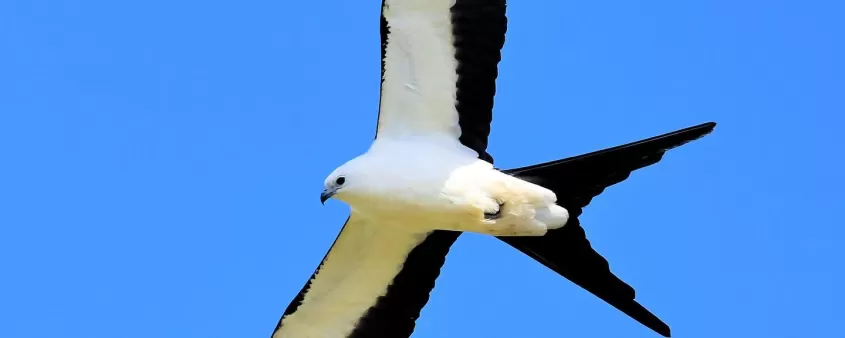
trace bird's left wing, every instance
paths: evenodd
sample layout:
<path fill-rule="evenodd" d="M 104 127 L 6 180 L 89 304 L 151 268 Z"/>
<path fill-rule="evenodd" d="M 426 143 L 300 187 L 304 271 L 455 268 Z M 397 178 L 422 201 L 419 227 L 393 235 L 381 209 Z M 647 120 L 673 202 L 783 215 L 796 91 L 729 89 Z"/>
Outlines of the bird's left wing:
<path fill-rule="evenodd" d="M 381 20 L 382 62 L 382 79 L 377 138 L 415 136 L 452 138 L 476 152 L 480 158 L 492 162 L 492 158 L 486 151 L 491 121 L 496 78 L 507 25 L 505 0 L 383 0 Z"/>

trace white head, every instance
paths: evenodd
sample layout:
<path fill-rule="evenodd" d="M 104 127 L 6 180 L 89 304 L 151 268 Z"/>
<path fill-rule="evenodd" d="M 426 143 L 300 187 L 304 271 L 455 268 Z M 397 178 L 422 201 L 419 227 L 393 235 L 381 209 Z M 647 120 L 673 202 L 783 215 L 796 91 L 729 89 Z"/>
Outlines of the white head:
<path fill-rule="evenodd" d="M 372 178 L 377 177 L 372 170 L 364 165 L 365 161 L 362 157 L 358 157 L 347 162 L 336 169 L 327 177 L 324 183 L 324 190 L 322 191 L 320 199 L 323 204 L 330 198 L 334 198 L 349 203 L 353 200 L 359 199 L 366 196 L 373 191 L 373 187 L 380 180 Z"/>

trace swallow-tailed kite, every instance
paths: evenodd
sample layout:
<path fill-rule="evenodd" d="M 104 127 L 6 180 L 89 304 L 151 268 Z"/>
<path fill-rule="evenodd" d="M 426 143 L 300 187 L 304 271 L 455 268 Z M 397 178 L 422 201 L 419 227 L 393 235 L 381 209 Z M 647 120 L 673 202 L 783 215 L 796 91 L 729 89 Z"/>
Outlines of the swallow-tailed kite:
<path fill-rule="evenodd" d="M 609 186 L 625 180 L 633 171 L 659 162 L 666 151 L 709 134 L 716 124 L 707 123 L 648 139 L 571 158 L 509 170 L 497 170 L 487 149 L 497 74 L 506 28 L 505 0 L 383 0 L 381 13 L 382 85 L 376 138 L 367 152 L 338 167 L 326 179 L 320 201 L 334 198 L 349 204 L 352 213 L 314 274 L 286 309 L 271 338 L 409 338 L 451 245 L 463 231 L 494 235 L 665 337 L 671 336 L 669 327 L 635 300 L 635 290 L 610 272 L 607 261 L 592 249 L 578 218 L 591 200 Z"/>

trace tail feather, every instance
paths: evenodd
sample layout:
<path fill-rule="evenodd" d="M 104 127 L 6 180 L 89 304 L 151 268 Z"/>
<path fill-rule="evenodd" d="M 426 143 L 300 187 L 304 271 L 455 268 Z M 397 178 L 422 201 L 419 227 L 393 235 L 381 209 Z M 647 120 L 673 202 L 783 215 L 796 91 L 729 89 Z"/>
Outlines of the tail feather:
<path fill-rule="evenodd" d="M 670 327 L 636 301 L 634 289 L 616 276 L 610 271 L 608 262 L 590 246 L 578 217 L 594 197 L 600 194 L 608 187 L 627 179 L 633 171 L 659 162 L 667 151 L 709 134 L 715 128 L 715 123 L 710 122 L 659 136 L 575 157 L 504 171 L 509 174 L 552 190 L 558 196 L 557 204 L 567 209 L 569 213 L 569 220 L 565 226 L 550 231 L 542 237 L 497 237 L 590 292 L 649 328 L 666 337 L 670 337 Z"/>

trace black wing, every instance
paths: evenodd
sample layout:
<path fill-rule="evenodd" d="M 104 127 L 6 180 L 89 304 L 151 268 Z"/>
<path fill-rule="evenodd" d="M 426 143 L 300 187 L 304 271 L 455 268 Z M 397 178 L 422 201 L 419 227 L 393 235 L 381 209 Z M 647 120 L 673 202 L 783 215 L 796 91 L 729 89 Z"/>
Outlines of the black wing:
<path fill-rule="evenodd" d="M 458 79 L 457 84 L 457 109 L 462 133 L 460 139 L 461 143 L 476 151 L 481 159 L 492 163 L 493 159 L 487 152 L 488 140 L 498 73 L 498 64 L 501 59 L 501 50 L 504 44 L 507 27 L 506 8 L 506 0 L 457 0 L 452 12 L 453 32 L 455 40 Z"/>
<path fill-rule="evenodd" d="M 396 338 L 409 337 L 413 331 L 421 310 L 427 302 L 432 289 L 451 246 L 461 233 L 446 231 L 435 231 L 430 234 L 418 245 L 408 253 L 403 266 L 387 289 L 385 294 L 377 299 L 374 304 L 360 318 L 353 331 L 349 333 L 348 338 Z M 341 236 L 347 231 L 357 230 L 349 227 L 349 218 L 342 230 L 317 268 L 297 295 L 288 306 L 270 337 L 283 328 L 283 318 L 296 312 L 305 298 L 307 291 L 311 289 L 312 283 L 331 252 L 335 249 Z M 376 265 L 369 268 L 381 268 Z"/>
<path fill-rule="evenodd" d="M 448 11 L 453 41 L 456 78 L 454 110 L 458 115 L 459 139 L 462 144 L 478 153 L 480 158 L 492 163 L 493 159 L 486 151 L 495 92 L 495 83 L 498 73 L 497 67 L 506 29 L 505 0 L 458 0 Z M 426 303 L 450 248 L 459 236 L 459 232 L 437 230 L 433 232 L 409 254 L 402 269 L 388 288 L 387 293 L 378 299 L 375 304 L 359 321 L 349 338 L 396 338 L 409 337 L 414 330 L 415 322 Z M 391 23 L 385 15 L 386 6 L 400 5 L 408 0 L 383 0 L 380 18 L 381 50 L 381 98 L 376 138 L 385 126 L 385 116 L 393 113 L 385 113 L 385 84 L 388 48 L 391 40 Z M 296 312 L 321 264 L 285 311 L 282 318 Z M 280 318 L 274 333 L 281 328 L 282 322 Z M 406 83 L 391 83 L 390 86 L 402 86 Z"/>
<path fill-rule="evenodd" d="M 459 232 L 445 231 L 434 231 L 419 245 L 411 251 L 402 269 L 388 288 L 386 294 L 378 299 L 376 303 L 359 322 L 356 328 L 349 338 L 398 338 L 409 337 L 413 332 L 421 311 L 428 301 L 430 293 L 435 284 L 450 248 L 460 234 Z"/>
<path fill-rule="evenodd" d="M 506 0 L 456 0 L 451 8 L 447 0 L 387 0 L 382 3 L 381 26 L 382 81 L 377 136 L 383 133 L 406 134 L 410 132 L 418 134 L 443 133 L 458 138 L 462 144 L 478 153 L 479 158 L 492 162 L 492 158 L 486 151 L 490 129 L 498 69 L 507 26 Z M 448 27 L 441 27 L 446 22 L 438 19 L 448 17 Z"/>

